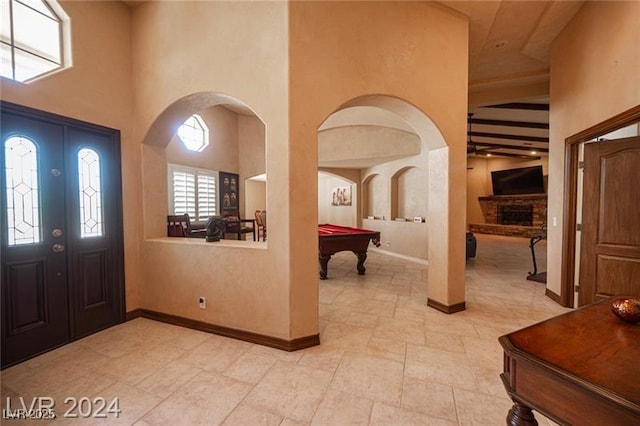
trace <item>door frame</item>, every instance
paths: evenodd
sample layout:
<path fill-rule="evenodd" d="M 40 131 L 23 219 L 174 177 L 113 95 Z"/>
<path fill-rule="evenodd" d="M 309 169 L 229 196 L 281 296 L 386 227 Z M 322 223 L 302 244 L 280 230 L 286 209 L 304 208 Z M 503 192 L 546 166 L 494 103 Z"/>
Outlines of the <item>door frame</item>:
<path fill-rule="evenodd" d="M 114 278 L 116 282 L 115 297 L 119 305 L 117 314 L 116 323 L 126 322 L 126 313 L 124 255 L 124 245 L 122 187 L 122 172 L 121 135 L 120 130 L 76 119 L 37 109 L 0 100 L 0 110 L 9 112 L 16 115 L 44 122 L 77 127 L 109 135 L 114 145 L 115 158 L 113 174 L 115 181 L 114 185 L 118 190 L 114 201 L 116 205 L 116 217 L 111 219 L 117 229 L 114 233 L 115 242 L 114 247 Z M 69 329 L 71 342 L 78 338 L 73 322 L 74 314 L 70 298 L 69 313 L 70 325 Z M 0 258 L 2 255 L 2 248 L 0 244 Z M 5 202 L 0 202 L 1 206 Z"/>
<path fill-rule="evenodd" d="M 565 139 L 564 197 L 565 203 L 563 209 L 563 225 L 561 275 L 561 293 L 559 298 L 552 292 L 546 289 L 546 295 L 566 307 L 574 308 L 574 293 L 576 260 L 575 262 L 577 214 L 577 191 L 578 161 L 579 145 L 603 135 L 636 123 L 640 121 L 640 104 L 611 118 L 573 135 Z"/>

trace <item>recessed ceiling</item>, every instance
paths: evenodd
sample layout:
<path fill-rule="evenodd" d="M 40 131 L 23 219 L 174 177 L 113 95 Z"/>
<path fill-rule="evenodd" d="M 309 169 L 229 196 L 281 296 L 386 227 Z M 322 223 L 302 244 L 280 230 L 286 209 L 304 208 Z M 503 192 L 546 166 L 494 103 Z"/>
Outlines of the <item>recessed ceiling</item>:
<path fill-rule="evenodd" d="M 512 85 L 529 84 L 533 82 L 548 81 L 550 61 L 550 48 L 553 41 L 578 11 L 584 1 L 545 0 L 537 1 L 503 1 L 441 1 L 440 3 L 469 16 L 469 88 Z"/>

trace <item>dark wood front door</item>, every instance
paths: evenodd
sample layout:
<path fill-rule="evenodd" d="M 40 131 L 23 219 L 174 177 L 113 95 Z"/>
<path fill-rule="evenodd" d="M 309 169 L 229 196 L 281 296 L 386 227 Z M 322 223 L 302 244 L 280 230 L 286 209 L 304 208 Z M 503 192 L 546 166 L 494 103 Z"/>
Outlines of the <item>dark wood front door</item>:
<path fill-rule="evenodd" d="M 640 295 L 640 137 L 635 137 L 602 142 L 585 144 L 585 160 L 583 202 L 579 304 L 582 306 L 613 295 Z"/>
<path fill-rule="evenodd" d="M 119 132 L 109 129 L 21 107 L 3 102 L 1 115 L 0 186 L 0 206 L 2 274 L 2 364 L 3 368 L 124 320 L 123 267 Z"/>

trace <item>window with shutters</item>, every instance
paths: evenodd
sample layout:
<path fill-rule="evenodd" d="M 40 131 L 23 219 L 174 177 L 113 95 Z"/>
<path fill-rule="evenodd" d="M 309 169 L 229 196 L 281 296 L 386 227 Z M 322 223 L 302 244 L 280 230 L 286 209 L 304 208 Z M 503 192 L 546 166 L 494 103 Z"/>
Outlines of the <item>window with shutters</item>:
<path fill-rule="evenodd" d="M 169 164 L 168 171 L 169 183 L 169 196 L 170 214 L 188 214 L 193 222 L 205 222 L 209 216 L 217 215 L 216 189 L 217 172 L 210 170 L 194 168 L 186 166 L 174 164 Z"/>

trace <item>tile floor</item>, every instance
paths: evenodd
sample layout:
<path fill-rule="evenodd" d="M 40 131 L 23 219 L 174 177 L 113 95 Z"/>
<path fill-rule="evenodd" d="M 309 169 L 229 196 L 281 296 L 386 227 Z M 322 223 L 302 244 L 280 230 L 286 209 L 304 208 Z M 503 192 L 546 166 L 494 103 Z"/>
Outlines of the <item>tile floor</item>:
<path fill-rule="evenodd" d="M 10 396 L 15 409 L 20 396 L 28 402 L 35 396 L 51 396 L 56 402 L 56 421 L 38 420 L 36 424 L 58 423 L 150 425 L 216 425 L 336 425 L 359 424 L 382 425 L 503 425 L 511 404 L 498 376 L 502 369 L 502 352 L 497 340 L 498 336 L 567 311 L 544 296 L 544 285 L 526 280 L 526 272 L 532 269 L 527 239 L 478 235 L 478 257 L 467 262 L 467 311 L 448 316 L 425 306 L 427 267 L 372 251 L 368 257 L 366 277 L 355 274 L 355 257 L 350 252 L 337 254 L 329 263 L 329 279 L 320 282 L 320 308 L 321 346 L 291 353 L 143 319 L 136 319 L 71 344 L 1 372 L 3 407 Z M 63 419 L 65 397 L 103 397 L 107 403 L 118 397 L 120 417 Z M 541 260 L 540 270 L 545 270 L 544 242 L 537 245 Z M 541 425 L 553 424 L 537 413 Z M 28 421 L 6 421 L 2 424 L 22 424 Z"/>

